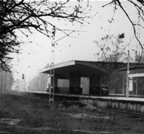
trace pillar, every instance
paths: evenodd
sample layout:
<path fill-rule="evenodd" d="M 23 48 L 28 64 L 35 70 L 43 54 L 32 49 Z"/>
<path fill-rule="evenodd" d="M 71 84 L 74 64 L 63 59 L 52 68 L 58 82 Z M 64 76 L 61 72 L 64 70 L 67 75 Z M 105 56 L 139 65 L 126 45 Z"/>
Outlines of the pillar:
<path fill-rule="evenodd" d="M 81 94 L 82 93 L 82 89 L 80 87 L 80 75 L 77 73 L 71 73 L 70 78 L 70 93 L 75 94 Z"/>
<path fill-rule="evenodd" d="M 96 75 L 91 77 L 90 78 L 90 87 L 100 87 L 100 75 Z"/>
<path fill-rule="evenodd" d="M 90 94 L 100 94 L 100 89 L 101 79 L 100 75 L 94 75 L 96 76 L 91 76 L 90 79 Z"/>

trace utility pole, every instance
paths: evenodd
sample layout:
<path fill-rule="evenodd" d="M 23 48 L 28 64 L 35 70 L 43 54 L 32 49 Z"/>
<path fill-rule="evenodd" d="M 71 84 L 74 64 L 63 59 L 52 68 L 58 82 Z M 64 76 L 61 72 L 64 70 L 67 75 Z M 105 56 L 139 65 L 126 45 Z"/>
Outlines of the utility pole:
<path fill-rule="evenodd" d="M 130 74 L 129 67 L 129 58 L 130 54 L 129 53 L 129 48 L 128 50 L 128 57 L 127 70 L 127 80 L 126 93 L 126 97 L 129 97 L 129 72 Z"/>
<path fill-rule="evenodd" d="M 52 31 L 52 36 L 51 51 L 51 61 L 50 70 L 50 74 L 48 75 L 48 79 L 50 79 L 50 81 L 48 83 L 47 88 L 48 86 L 49 98 L 49 104 L 54 104 L 54 97 L 55 87 L 54 82 L 55 84 L 54 77 L 54 73 L 55 59 L 55 36 L 56 30 L 54 25 Z"/>
<path fill-rule="evenodd" d="M 69 30 L 63 29 L 63 31 L 70 31 L 70 33 L 69 33 L 64 36 L 63 36 L 57 40 L 55 40 L 56 28 L 57 27 L 53 26 L 52 32 L 52 36 L 51 51 L 51 59 L 50 70 L 50 74 L 48 76 L 47 87 L 47 91 L 49 94 L 49 104 L 54 104 L 54 99 L 55 85 L 55 75 L 54 77 L 55 73 L 54 71 L 55 67 L 55 46 L 57 42 L 63 39 L 71 34 L 75 32 L 84 32 L 86 31 L 73 30 Z"/>

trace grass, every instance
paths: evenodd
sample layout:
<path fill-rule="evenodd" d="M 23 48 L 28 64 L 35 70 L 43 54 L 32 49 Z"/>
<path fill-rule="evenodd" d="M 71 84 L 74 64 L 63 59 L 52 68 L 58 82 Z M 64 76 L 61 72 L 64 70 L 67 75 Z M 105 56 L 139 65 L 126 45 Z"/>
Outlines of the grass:
<path fill-rule="evenodd" d="M 144 123 L 137 118 L 123 117 L 123 116 L 116 113 L 111 110 L 109 111 L 100 110 L 96 108 L 92 107 L 89 107 L 85 104 L 75 101 L 67 101 L 57 102 L 53 105 L 49 106 L 48 101 L 43 99 L 25 95 L 26 94 L 17 94 L 19 95 L 11 94 L 2 94 L 4 95 L 0 95 L 0 119 L 19 119 L 20 121 L 13 125 L 1 121 L 0 124 L 0 131 L 2 131 L 21 134 L 60 134 L 77 133 L 81 133 L 77 131 L 87 131 L 84 133 L 93 132 L 99 132 L 104 131 L 111 132 L 117 134 L 137 134 L 144 133 L 143 124 Z"/>

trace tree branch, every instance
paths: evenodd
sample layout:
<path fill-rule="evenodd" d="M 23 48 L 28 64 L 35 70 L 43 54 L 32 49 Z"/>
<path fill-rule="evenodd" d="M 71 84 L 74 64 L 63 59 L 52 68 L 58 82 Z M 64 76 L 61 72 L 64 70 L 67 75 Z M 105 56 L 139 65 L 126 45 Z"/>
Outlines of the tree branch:
<path fill-rule="evenodd" d="M 119 6 L 125 14 L 130 22 L 132 26 L 134 33 L 135 38 L 136 38 L 140 45 L 143 50 L 143 45 L 142 44 L 138 38 L 136 34 L 136 30 L 135 25 L 131 19 L 126 11 L 121 4 L 119 0 L 117 0 Z"/>

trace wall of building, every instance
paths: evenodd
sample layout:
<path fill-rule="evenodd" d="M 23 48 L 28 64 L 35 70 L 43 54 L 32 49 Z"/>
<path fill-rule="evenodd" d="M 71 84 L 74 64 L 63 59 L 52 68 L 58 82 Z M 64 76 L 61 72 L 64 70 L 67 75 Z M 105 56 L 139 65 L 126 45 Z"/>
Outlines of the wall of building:
<path fill-rule="evenodd" d="M 0 69 L 0 93 L 6 93 L 11 92 L 12 86 L 14 82 L 13 76 L 12 73 L 4 71 L 5 70 Z"/>
<path fill-rule="evenodd" d="M 110 74 L 109 77 L 109 92 L 115 94 L 125 94 L 126 86 L 126 80 L 127 76 L 126 72 L 114 72 Z"/>
<path fill-rule="evenodd" d="M 127 80 L 127 73 L 126 71 L 122 71 L 120 72 L 115 72 L 110 75 L 109 87 L 110 93 L 119 94 L 125 94 L 126 90 L 127 82 L 126 78 Z M 144 77 L 136 77 L 138 78 L 133 78 L 133 85 L 132 83 L 133 90 L 130 90 L 129 93 L 131 95 L 144 95 Z M 130 70 L 130 73 L 134 74 L 135 73 L 144 73 L 144 69 L 136 69 L 134 70 Z"/>
<path fill-rule="evenodd" d="M 132 94 L 140 95 L 144 95 L 144 77 L 136 77 L 138 78 L 133 78 L 133 90 Z M 135 69 L 130 71 L 130 73 L 134 74 L 135 73 L 144 73 L 144 69 L 142 68 L 138 68 L 140 69 Z"/>
<path fill-rule="evenodd" d="M 107 75 L 96 75 L 88 77 L 89 76 L 84 76 L 79 74 L 73 73 L 75 74 L 72 74 L 69 80 L 69 89 L 68 86 L 66 88 L 65 85 L 67 82 L 66 83 L 65 79 L 59 79 L 58 77 L 58 82 L 56 86 L 58 90 L 56 91 L 59 93 L 65 93 L 76 94 L 80 94 L 89 95 L 87 94 L 94 95 L 100 95 L 101 93 L 101 87 L 103 87 L 107 88 L 109 83 L 108 78 L 109 80 L 109 76 Z"/>
<path fill-rule="evenodd" d="M 56 87 L 58 88 L 56 92 L 63 93 L 70 93 L 70 87 L 69 89 L 70 83 L 69 79 L 58 79 L 57 82 L 57 86 Z"/>

